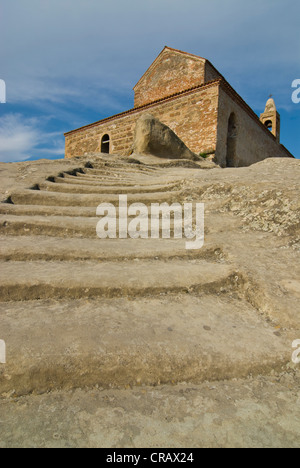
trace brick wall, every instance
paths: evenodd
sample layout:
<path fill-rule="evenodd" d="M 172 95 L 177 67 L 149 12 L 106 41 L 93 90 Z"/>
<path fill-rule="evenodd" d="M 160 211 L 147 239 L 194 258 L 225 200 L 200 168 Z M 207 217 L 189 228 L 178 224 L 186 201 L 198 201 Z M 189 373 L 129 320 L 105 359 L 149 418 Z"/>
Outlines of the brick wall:
<path fill-rule="evenodd" d="M 185 92 L 157 103 L 153 103 L 138 109 L 133 109 L 124 113 L 73 131 L 66 134 L 66 158 L 83 155 L 89 152 L 99 152 L 101 148 L 101 140 L 103 135 L 108 134 L 110 138 L 110 153 L 128 154 L 132 146 L 136 121 L 142 113 L 150 113 L 172 129 L 184 142 L 191 150 L 197 153 L 216 148 L 219 85 L 219 81 L 204 86 L 198 89 Z"/>
<path fill-rule="evenodd" d="M 255 114 L 229 86 L 225 85 L 220 85 L 219 102 L 217 140 L 216 161 L 225 168 L 226 163 L 228 128 L 229 117 L 233 113 L 235 114 L 236 124 L 236 166 L 247 166 L 269 157 L 291 157 L 290 153 L 281 145 L 276 142 L 276 139 L 267 128 L 263 126 Z"/>

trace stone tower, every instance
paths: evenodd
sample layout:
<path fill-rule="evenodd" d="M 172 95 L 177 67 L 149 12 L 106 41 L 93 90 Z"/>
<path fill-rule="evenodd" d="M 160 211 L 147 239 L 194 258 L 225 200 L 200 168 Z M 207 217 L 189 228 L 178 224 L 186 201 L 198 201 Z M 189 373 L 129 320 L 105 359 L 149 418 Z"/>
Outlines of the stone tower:
<path fill-rule="evenodd" d="M 270 97 L 267 102 L 266 105 L 264 113 L 261 114 L 260 117 L 261 122 L 267 127 L 276 138 L 276 139 L 279 144 L 280 140 L 280 116 L 278 112 L 277 111 L 274 99 Z"/>

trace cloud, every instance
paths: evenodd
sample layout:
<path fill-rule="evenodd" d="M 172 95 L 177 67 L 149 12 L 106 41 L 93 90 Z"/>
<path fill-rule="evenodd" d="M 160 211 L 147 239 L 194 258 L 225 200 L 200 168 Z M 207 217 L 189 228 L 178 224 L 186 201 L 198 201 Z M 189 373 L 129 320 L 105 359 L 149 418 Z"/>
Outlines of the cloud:
<path fill-rule="evenodd" d="M 71 100 L 79 104 L 87 102 L 86 90 L 91 90 L 112 97 L 129 91 L 165 45 L 188 51 L 209 58 L 230 81 L 238 75 L 241 83 L 255 76 L 256 85 L 263 82 L 263 74 L 271 69 L 274 87 L 281 83 L 288 71 L 296 68 L 299 55 L 298 22 L 300 6 L 292 0 L 253 0 L 247 3 L 236 0 L 206 0 L 154 0 L 143 2 L 136 0 L 102 2 L 98 0 L 25 0 L 11 0 L 3 5 L 3 24 L 2 29 L 3 43 L 9 44 L 8 50 L 1 48 L 0 58 L 9 90 L 9 98 L 13 102 L 31 101 L 33 107 L 41 102 L 63 103 Z M 90 96 L 89 105 L 93 106 L 94 99 Z"/>
<path fill-rule="evenodd" d="M 40 120 L 36 118 L 26 118 L 21 114 L 7 114 L 0 118 L 0 162 L 11 162 L 22 161 L 40 155 L 44 155 L 48 156 L 55 155 L 62 157 L 64 153 L 63 139 L 62 132 L 48 132 L 43 130 Z"/>
<path fill-rule="evenodd" d="M 6 103 L 6 85 L 4 80 L 0 79 L 0 103 Z"/>
<path fill-rule="evenodd" d="M 300 49 L 299 28 L 300 3 L 293 0 L 253 0 L 249 2 L 238 0 L 155 0 L 148 1 L 132 0 L 111 0 L 106 2 L 97 0 L 12 0 L 1 3 L 1 42 L 7 46 L 0 48 L 0 79 L 5 79 L 7 90 L 7 106 L 13 106 L 13 112 L 23 112 L 26 106 L 26 115 L 55 115 L 58 127 L 66 131 L 133 107 L 133 87 L 165 45 L 208 58 L 247 102 L 257 111 L 262 111 L 269 93 L 273 93 L 279 110 L 283 108 L 295 112 L 291 106 L 290 85 L 293 80 L 300 77 L 299 64 Z M 36 125 L 27 121 L 22 137 L 28 136 L 28 148 L 35 148 Z M 44 131 L 44 142 L 54 147 Z"/>
<path fill-rule="evenodd" d="M 26 122 L 25 123 L 20 114 L 9 114 L 0 118 L 0 162 L 21 161 L 29 157 L 31 150 L 39 143 L 39 134 L 35 127 L 36 122 L 32 119 Z"/>

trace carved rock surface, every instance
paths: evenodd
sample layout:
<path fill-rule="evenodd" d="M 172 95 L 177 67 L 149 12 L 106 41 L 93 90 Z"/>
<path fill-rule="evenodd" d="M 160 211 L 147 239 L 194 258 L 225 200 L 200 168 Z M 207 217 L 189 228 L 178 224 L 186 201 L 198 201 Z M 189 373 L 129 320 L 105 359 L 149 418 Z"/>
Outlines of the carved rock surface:
<path fill-rule="evenodd" d="M 134 152 L 138 154 L 149 154 L 161 157 L 165 157 L 175 159 L 187 159 L 194 160 L 198 159 L 197 157 L 169 127 L 161 122 L 150 114 L 144 114 L 137 122 L 135 131 L 134 144 Z"/>

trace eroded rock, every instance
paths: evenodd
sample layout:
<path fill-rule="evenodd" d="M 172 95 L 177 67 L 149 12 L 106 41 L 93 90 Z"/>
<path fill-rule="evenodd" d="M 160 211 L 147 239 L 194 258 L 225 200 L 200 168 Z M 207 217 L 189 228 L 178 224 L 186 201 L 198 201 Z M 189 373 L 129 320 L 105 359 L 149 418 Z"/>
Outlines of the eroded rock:
<path fill-rule="evenodd" d="M 165 158 L 197 160 L 198 159 L 197 155 L 190 151 L 180 138 L 166 125 L 161 122 L 150 114 L 144 114 L 137 122 L 135 131 L 134 142 L 134 152 L 138 154 L 150 154 L 156 156 Z"/>

